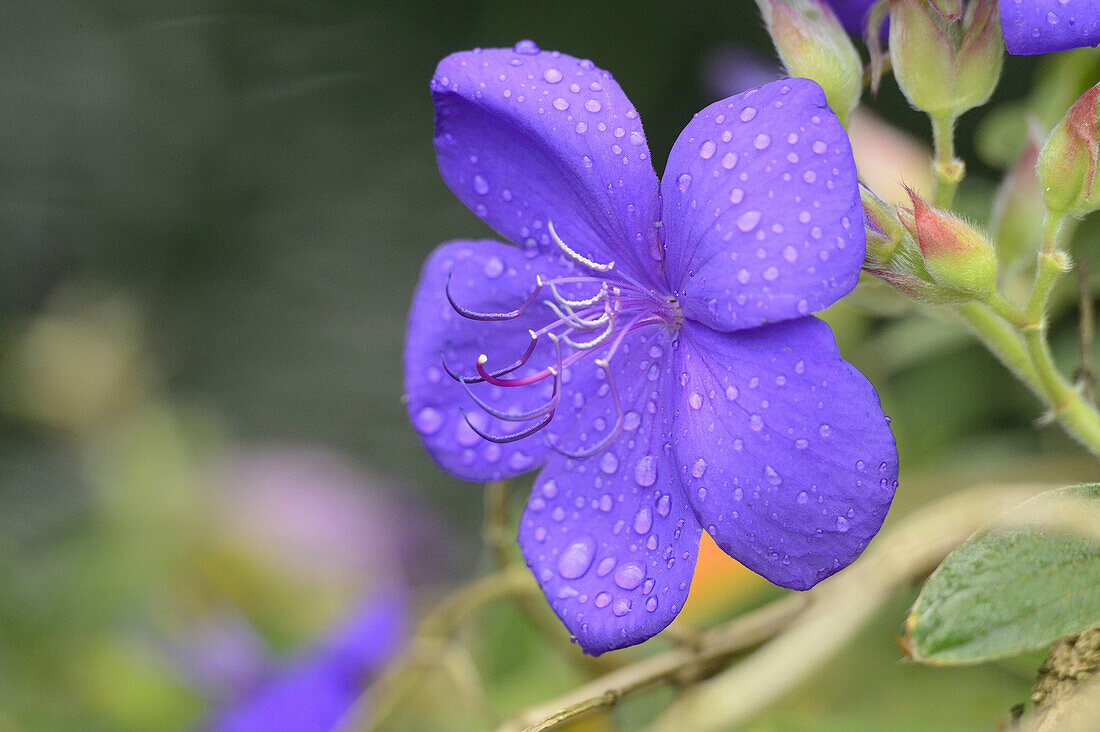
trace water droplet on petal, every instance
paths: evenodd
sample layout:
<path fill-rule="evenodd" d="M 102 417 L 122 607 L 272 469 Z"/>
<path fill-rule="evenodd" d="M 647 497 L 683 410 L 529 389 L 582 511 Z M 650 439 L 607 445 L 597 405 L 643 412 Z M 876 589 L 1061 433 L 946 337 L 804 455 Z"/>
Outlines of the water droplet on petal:
<path fill-rule="evenodd" d="M 761 133 L 762 134 L 757 135 L 753 142 L 754 147 L 759 150 L 763 150 L 769 147 L 771 140 L 769 135 Z"/>
<path fill-rule="evenodd" d="M 705 160 L 710 159 L 714 154 L 716 150 L 716 144 L 711 140 L 706 140 L 701 144 L 699 152 L 700 157 Z"/>
<path fill-rule="evenodd" d="M 836 530 L 841 533 L 849 531 L 849 524 L 848 519 L 842 516 L 838 516 L 836 520 Z"/>
<path fill-rule="evenodd" d="M 627 561 L 619 566 L 614 575 L 614 582 L 621 588 L 625 590 L 633 590 L 641 584 L 646 576 L 646 568 L 641 564 L 634 561 Z"/>
<path fill-rule="evenodd" d="M 494 279 L 500 276 L 503 272 L 505 268 L 504 262 L 498 256 L 491 256 L 486 262 L 483 269 L 484 274 L 487 278 Z"/>
<path fill-rule="evenodd" d="M 513 48 L 513 51 L 518 54 L 527 55 L 534 55 L 540 53 L 540 48 L 534 41 L 527 39 L 517 42 Z"/>
<path fill-rule="evenodd" d="M 564 579 L 577 579 L 586 574 L 593 561 L 596 547 L 596 542 L 591 536 L 583 535 L 573 540 L 562 552 L 558 560 L 558 572 Z"/>
<path fill-rule="evenodd" d="M 618 459 L 614 453 L 608 452 L 601 457 L 599 465 L 602 471 L 608 475 L 615 473 L 618 467 Z"/>
<path fill-rule="evenodd" d="M 689 395 L 688 403 L 692 409 L 697 410 L 701 408 L 703 401 L 702 396 L 698 392 L 694 392 Z"/>
<path fill-rule="evenodd" d="M 610 604 L 612 597 L 608 592 L 600 592 L 596 597 L 593 604 L 598 608 L 605 608 Z"/>
<path fill-rule="evenodd" d="M 563 76 L 562 72 L 556 68 L 550 68 L 546 69 L 543 73 L 543 77 L 546 82 L 553 84 L 560 82 L 562 80 Z"/>
<path fill-rule="evenodd" d="M 694 463 L 691 470 L 691 473 L 694 478 L 701 478 L 704 474 L 707 468 L 707 462 L 702 458 L 698 458 Z"/>
<path fill-rule="evenodd" d="M 722 167 L 728 170 L 734 168 L 738 161 L 738 157 L 736 153 L 728 152 L 723 157 L 721 161 Z"/>
<path fill-rule="evenodd" d="M 666 517 L 670 514 L 670 504 L 671 502 L 669 494 L 662 494 L 658 499 L 656 503 L 656 510 L 659 516 Z"/>
<path fill-rule="evenodd" d="M 611 609 L 616 616 L 621 617 L 629 613 L 632 607 L 632 603 L 630 599 L 626 598 L 618 598 Z"/>
<path fill-rule="evenodd" d="M 489 187 L 488 183 L 484 177 L 480 175 L 475 175 L 473 181 L 474 191 L 480 195 L 486 195 L 489 191 Z"/>
<path fill-rule="evenodd" d="M 682 193 L 686 193 L 687 189 L 689 188 L 692 181 L 692 177 L 689 173 L 684 173 L 678 177 L 677 181 L 677 185 L 679 189 Z"/>
<path fill-rule="evenodd" d="M 808 501 L 808 494 L 806 491 L 802 491 L 796 496 L 796 500 L 798 504 L 806 504 Z"/>
<path fill-rule="evenodd" d="M 584 103 L 585 108 L 590 112 L 595 113 L 599 112 L 602 108 L 601 104 L 598 100 L 594 99 L 590 99 Z"/>
<path fill-rule="evenodd" d="M 652 515 L 647 507 L 642 507 L 635 515 L 633 523 L 633 528 L 635 532 L 641 535 L 647 534 L 652 529 Z"/>
<path fill-rule="evenodd" d="M 444 418 L 441 412 L 431 407 L 424 407 L 418 412 L 414 421 L 416 427 L 418 431 L 425 435 L 430 435 L 438 432 L 444 422 Z"/>
<path fill-rule="evenodd" d="M 782 477 L 769 465 L 765 465 L 765 474 L 768 482 L 772 485 L 777 486 L 782 483 Z"/>
<path fill-rule="evenodd" d="M 644 455 L 636 462 L 634 475 L 636 483 L 642 487 L 647 487 L 651 486 L 656 482 L 657 472 L 657 461 L 655 457 L 651 455 Z"/>
<path fill-rule="evenodd" d="M 737 226 L 739 230 L 746 233 L 753 230 L 758 224 L 762 216 L 762 212 L 755 210 L 750 210 L 743 213 L 737 220 Z"/>
<path fill-rule="evenodd" d="M 565 99 L 560 97 L 555 99 L 552 103 L 555 109 L 562 111 L 569 109 L 569 102 Z"/>
<path fill-rule="evenodd" d="M 743 109 L 740 115 L 740 119 L 744 122 L 748 122 L 752 120 L 756 117 L 757 113 L 756 108 L 750 106 Z"/>

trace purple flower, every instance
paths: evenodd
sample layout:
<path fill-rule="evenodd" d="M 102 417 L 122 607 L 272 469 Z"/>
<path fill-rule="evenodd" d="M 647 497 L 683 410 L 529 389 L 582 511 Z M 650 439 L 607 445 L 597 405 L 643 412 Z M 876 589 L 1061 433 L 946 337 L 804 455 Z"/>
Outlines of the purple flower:
<path fill-rule="evenodd" d="M 1009 53 L 1019 55 L 1039 54 L 1100 44 L 1100 4 L 1095 0 L 1001 0 L 999 5 L 1002 30 Z"/>
<path fill-rule="evenodd" d="M 674 618 L 686 598 L 703 527 L 733 557 L 777 584 L 804 590 L 852 561 L 881 526 L 897 482 L 895 444 L 873 388 L 839 356 L 828 325 L 808 315 L 842 297 L 855 285 L 866 245 L 850 143 L 816 84 L 805 79 L 784 79 L 715 103 L 695 116 L 673 146 L 660 189 L 637 113 L 610 74 L 584 61 L 522 42 L 513 48 L 460 52 L 441 61 L 432 82 L 439 168 L 455 195 L 517 247 L 488 240 L 457 240 L 439 247 L 425 264 L 410 312 L 405 361 L 409 416 L 437 463 L 469 481 L 501 479 L 543 465 L 520 523 L 519 543 L 549 602 L 586 652 L 598 653 L 647 640 Z"/>
<path fill-rule="evenodd" d="M 850 33 L 857 35 L 862 35 L 866 25 L 867 15 L 870 8 L 878 0 L 827 0 L 845 28 Z"/>
<path fill-rule="evenodd" d="M 250 732 L 256 730 L 275 732 L 321 732 L 335 728 L 361 696 L 371 675 L 396 653 L 403 638 L 406 607 L 402 592 L 374 594 L 360 605 L 350 618 L 319 645 L 313 652 L 278 672 L 214 721 L 210 729 L 216 732 Z"/>

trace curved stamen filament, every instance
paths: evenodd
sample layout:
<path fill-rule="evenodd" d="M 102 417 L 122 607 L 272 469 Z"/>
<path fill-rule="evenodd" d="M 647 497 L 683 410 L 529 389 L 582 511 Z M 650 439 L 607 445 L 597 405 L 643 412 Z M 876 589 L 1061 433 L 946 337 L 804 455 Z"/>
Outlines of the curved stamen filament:
<path fill-rule="evenodd" d="M 595 262 L 579 254 L 562 241 L 555 231 L 552 221 L 547 219 L 547 227 L 550 235 L 554 242 L 565 255 L 574 261 L 594 271 L 601 272 L 610 272 L 614 267 L 614 261 L 604 264 Z"/>
<path fill-rule="evenodd" d="M 590 298 L 579 300 L 572 300 L 564 297 L 557 291 L 556 282 L 561 282 L 551 280 L 548 284 L 555 300 L 570 308 L 577 308 L 586 307 L 594 305 L 604 297 L 607 289 L 605 282 L 597 294 Z"/>
<path fill-rule="evenodd" d="M 552 393 L 548 402 L 541 406 L 520 414 L 512 414 L 496 409 L 478 397 L 468 385 L 463 383 L 464 388 L 473 401 L 487 413 L 501 420 L 519 422 L 537 418 L 554 412 L 560 401 L 561 374 L 562 358 L 559 341 L 554 338 L 557 353 L 558 367 L 551 369 L 554 377 Z"/>
<path fill-rule="evenodd" d="M 530 335 L 531 340 L 526 349 L 524 354 L 515 362 L 509 366 L 491 373 L 491 376 L 498 377 L 512 372 L 523 366 L 528 360 L 532 354 L 537 344 L 539 335 L 532 331 L 528 331 Z M 441 360 L 444 371 L 454 380 L 464 384 L 480 383 L 486 380 L 481 377 L 460 376 L 447 366 L 444 354 L 440 351 Z"/>
<path fill-rule="evenodd" d="M 469 427 L 479 436 L 491 442 L 502 444 L 513 442 L 536 433 L 548 424 L 551 420 L 553 416 L 553 410 L 549 413 L 538 422 L 531 426 L 515 433 L 504 435 L 491 435 L 481 430 L 474 425 L 469 418 L 464 409 L 460 407 L 459 410 Z"/>
<path fill-rule="evenodd" d="M 595 319 L 586 319 L 583 315 L 579 315 L 568 308 L 569 312 L 564 312 L 560 309 L 551 301 L 544 301 L 544 304 L 548 306 L 559 318 L 559 323 L 564 323 L 570 326 L 571 329 L 584 332 L 595 330 L 605 325 L 611 315 L 609 310 L 606 306 L 603 313 Z"/>
<path fill-rule="evenodd" d="M 585 449 L 574 452 L 568 451 L 553 444 L 550 445 L 554 450 L 567 457 L 575 459 L 584 459 L 593 456 L 607 448 L 621 433 L 624 422 L 624 415 L 617 390 L 614 383 L 608 360 L 598 359 L 595 363 L 605 372 L 612 396 L 616 415 L 616 420 L 610 431 L 595 444 Z"/>
<path fill-rule="evenodd" d="M 445 289 L 446 296 L 453 309 L 462 316 L 469 319 L 483 321 L 500 321 L 513 319 L 524 313 L 535 301 L 544 284 L 541 276 L 536 276 L 536 286 L 534 290 L 522 304 L 515 310 L 504 313 L 489 313 L 474 311 L 457 304 L 452 295 L 449 287 L 452 274 L 448 273 Z"/>

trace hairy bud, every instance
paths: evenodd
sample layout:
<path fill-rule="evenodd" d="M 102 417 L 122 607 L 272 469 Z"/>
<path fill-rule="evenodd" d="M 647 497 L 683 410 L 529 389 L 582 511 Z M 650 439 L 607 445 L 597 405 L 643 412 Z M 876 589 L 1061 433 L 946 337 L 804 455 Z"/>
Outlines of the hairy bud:
<path fill-rule="evenodd" d="M 996 283 L 997 264 L 995 250 L 984 235 L 956 216 L 932 207 L 910 190 L 913 209 L 899 208 L 900 220 L 917 242 L 924 260 L 924 265 L 935 284 L 948 290 L 977 298 L 981 298 L 991 292 Z"/>
<path fill-rule="evenodd" d="M 1097 109 L 1100 98 L 1100 83 L 1081 95 L 1050 134 L 1039 155 L 1037 169 L 1045 204 L 1053 212 L 1080 216 L 1100 208 L 1100 196 L 1096 195 L 1096 183 L 1098 147 Z"/>

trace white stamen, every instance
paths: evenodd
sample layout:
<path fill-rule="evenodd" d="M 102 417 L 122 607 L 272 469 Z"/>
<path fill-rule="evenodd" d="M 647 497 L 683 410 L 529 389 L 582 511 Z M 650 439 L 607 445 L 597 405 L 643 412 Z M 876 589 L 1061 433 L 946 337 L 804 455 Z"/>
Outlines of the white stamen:
<path fill-rule="evenodd" d="M 548 230 L 554 242 L 561 250 L 567 256 L 576 262 L 590 269 L 601 272 L 607 272 L 612 270 L 614 266 L 614 261 L 604 264 L 597 263 L 581 255 L 565 244 L 555 231 L 552 221 L 548 219 L 547 224 Z"/>

